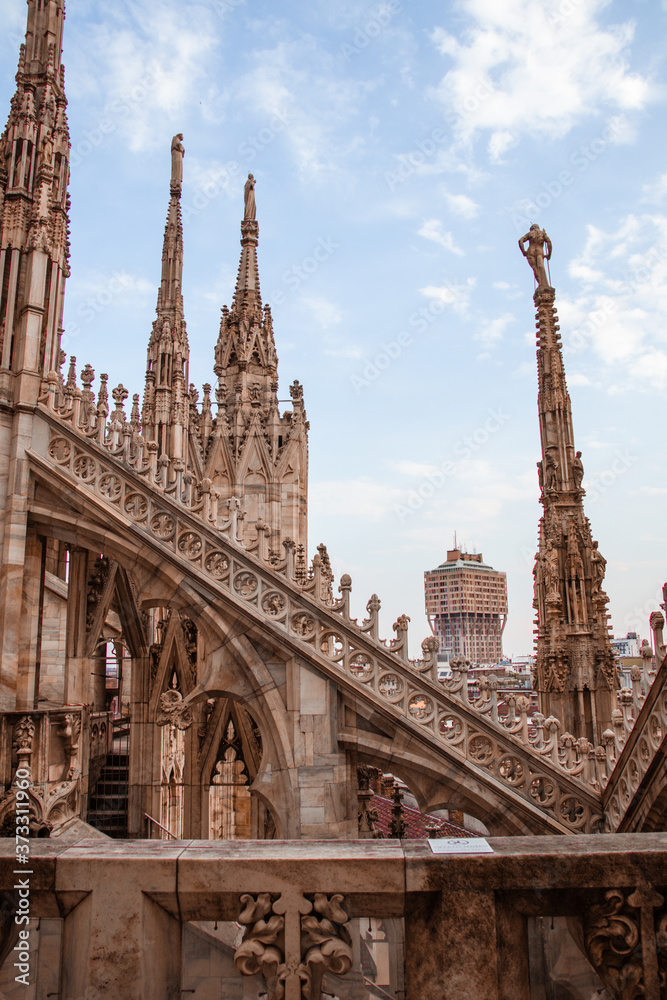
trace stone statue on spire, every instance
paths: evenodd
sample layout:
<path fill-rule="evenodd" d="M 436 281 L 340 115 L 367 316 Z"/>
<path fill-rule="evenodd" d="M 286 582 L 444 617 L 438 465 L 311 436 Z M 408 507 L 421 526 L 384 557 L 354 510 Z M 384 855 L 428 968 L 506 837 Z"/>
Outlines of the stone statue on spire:
<path fill-rule="evenodd" d="M 245 206 L 244 215 L 244 221 L 250 220 L 252 221 L 256 220 L 256 205 L 254 188 L 256 182 L 252 173 L 249 173 L 244 189 L 244 202 Z"/>
<path fill-rule="evenodd" d="M 172 137 L 171 150 L 171 155 L 172 159 L 171 166 L 171 188 L 172 192 L 180 194 L 183 176 L 183 159 L 185 152 L 182 142 L 184 134 L 180 133 Z"/>
<path fill-rule="evenodd" d="M 539 224 L 532 224 L 529 230 L 518 242 L 522 253 L 527 259 L 532 268 L 539 288 L 550 288 L 550 282 L 548 281 L 544 261 L 550 260 L 552 252 L 552 244 L 545 230 L 540 229 Z M 524 248 L 527 241 L 529 245 L 528 249 Z M 545 254 L 545 245 L 547 249 Z"/>

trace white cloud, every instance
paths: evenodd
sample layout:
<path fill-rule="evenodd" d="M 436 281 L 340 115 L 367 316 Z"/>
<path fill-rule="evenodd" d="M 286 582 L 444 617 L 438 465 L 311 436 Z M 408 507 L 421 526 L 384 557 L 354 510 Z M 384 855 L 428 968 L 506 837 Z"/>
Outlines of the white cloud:
<path fill-rule="evenodd" d="M 488 146 L 489 156 L 492 163 L 500 163 L 504 162 L 502 158 L 505 152 L 507 152 L 517 141 L 512 132 L 501 130 L 492 133 Z"/>
<path fill-rule="evenodd" d="M 458 282 L 448 281 L 439 286 L 431 285 L 420 289 L 421 293 L 433 302 L 441 303 L 445 305 L 452 305 L 457 312 L 466 313 L 469 307 L 471 293 L 476 283 L 475 278 L 471 277 L 464 282 Z"/>
<path fill-rule="evenodd" d="M 288 123 L 283 134 L 300 174 L 311 182 L 343 175 L 350 180 L 343 166 L 348 155 L 356 151 L 361 145 L 361 140 L 351 126 L 365 95 L 373 90 L 373 81 L 361 81 L 337 72 L 336 62 L 313 36 L 302 34 L 295 40 L 280 40 L 272 47 L 254 51 L 252 69 L 239 81 L 238 94 L 266 126 L 277 114 L 285 117 Z"/>
<path fill-rule="evenodd" d="M 653 182 L 649 184 L 644 184 L 642 189 L 643 195 L 643 201 L 655 204 L 661 204 L 667 195 L 667 173 L 663 173 Z"/>
<path fill-rule="evenodd" d="M 449 251 L 457 255 L 462 256 L 463 252 L 454 242 L 452 233 L 448 231 L 443 231 L 441 220 L 433 219 L 425 220 L 418 232 L 419 235 L 431 241 L 436 243 Z"/>
<path fill-rule="evenodd" d="M 503 293 L 506 298 L 511 300 L 525 297 L 524 296 L 524 290 L 520 288 L 515 284 L 511 284 L 504 281 L 497 281 L 492 284 L 493 288 Z"/>
<path fill-rule="evenodd" d="M 444 196 L 448 207 L 451 212 L 464 218 L 469 219 L 476 217 L 478 215 L 480 207 L 472 198 L 464 194 L 452 194 L 448 192 L 444 192 Z"/>
<path fill-rule="evenodd" d="M 306 309 L 311 317 L 322 329 L 326 330 L 340 323 L 343 317 L 343 313 L 339 306 L 332 302 L 322 297 L 310 297 L 302 296 L 300 302 L 301 306 Z"/>
<path fill-rule="evenodd" d="M 615 231 L 607 232 L 598 227 L 588 226 L 586 245 L 569 266 L 570 276 L 581 283 L 579 295 L 563 297 L 558 301 L 566 353 L 594 354 L 597 373 L 604 372 L 609 391 L 616 394 L 632 387 L 652 386 L 659 389 L 667 385 L 667 241 L 667 216 L 656 214 L 630 215 L 621 220 Z"/>
<path fill-rule="evenodd" d="M 513 314 L 507 313 L 495 318 L 484 322 L 479 332 L 475 335 L 475 339 L 481 341 L 485 346 L 489 347 L 495 344 L 502 339 L 506 328 L 511 321 L 515 320 Z"/>
<path fill-rule="evenodd" d="M 607 0 L 593 0 L 569 6 L 567 16 L 553 13 L 542 0 L 462 0 L 461 6 L 468 18 L 468 25 L 457 39 L 440 27 L 433 32 L 432 39 L 450 67 L 432 94 L 448 111 L 448 120 L 460 137 L 470 139 L 481 129 L 492 132 L 488 150 L 492 160 L 500 158 L 505 150 L 524 133 L 555 138 L 564 136 L 574 125 L 588 117 L 600 115 L 604 109 L 633 111 L 643 108 L 652 95 L 648 81 L 629 67 L 629 49 L 634 37 L 634 24 L 630 21 L 607 28 L 601 27 L 596 17 L 607 5 Z"/>
<path fill-rule="evenodd" d="M 403 475 L 414 477 L 424 478 L 429 475 L 434 475 L 440 471 L 437 466 L 406 460 L 397 461 L 393 460 L 388 463 L 393 470 Z"/>
<path fill-rule="evenodd" d="M 87 24 L 88 36 L 82 39 L 93 58 L 94 70 L 89 62 L 79 76 L 82 86 L 92 93 L 104 94 L 103 118 L 122 133 L 133 153 L 155 148 L 156 143 L 163 140 L 165 128 L 177 131 L 186 117 L 186 109 L 196 103 L 213 120 L 220 121 L 226 97 L 211 86 L 208 68 L 217 44 L 216 22 L 209 8 L 200 3 L 184 3 L 177 6 L 163 0 L 135 0 L 124 7 L 106 8 L 109 16 L 100 22 Z"/>

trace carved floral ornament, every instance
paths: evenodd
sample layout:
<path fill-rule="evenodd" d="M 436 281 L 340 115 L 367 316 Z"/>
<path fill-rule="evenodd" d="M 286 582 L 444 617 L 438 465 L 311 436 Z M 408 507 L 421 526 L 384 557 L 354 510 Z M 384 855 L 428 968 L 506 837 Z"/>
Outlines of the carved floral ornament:
<path fill-rule="evenodd" d="M 268 1000 L 298 1000 L 321 1000 L 323 974 L 345 975 L 352 967 L 353 955 L 347 912 L 342 908 L 343 896 L 339 894 L 314 893 L 310 898 L 295 889 L 290 889 L 274 899 L 270 893 L 244 894 L 239 898 L 243 908 L 237 920 L 246 927 L 243 940 L 235 952 L 234 965 L 244 976 L 262 972 L 266 983 Z"/>
<path fill-rule="evenodd" d="M 665 997 L 667 993 L 667 913 L 664 893 L 657 892 L 647 883 L 643 883 L 633 891 L 614 889 L 607 891 L 603 902 L 592 905 L 584 911 L 582 922 L 584 947 L 589 959 L 614 1000 L 633 1000 Z"/>

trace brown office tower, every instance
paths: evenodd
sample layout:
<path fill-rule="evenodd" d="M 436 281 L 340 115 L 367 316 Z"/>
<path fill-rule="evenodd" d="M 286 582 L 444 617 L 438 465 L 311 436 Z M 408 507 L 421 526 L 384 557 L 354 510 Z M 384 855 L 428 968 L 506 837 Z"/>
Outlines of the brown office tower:
<path fill-rule="evenodd" d="M 508 612 L 506 574 L 495 570 L 483 561 L 482 554 L 469 554 L 457 548 L 447 552 L 447 560 L 434 570 L 425 572 L 425 593 L 426 613 L 434 633 L 440 643 L 440 653 L 466 657 L 472 662 L 495 663 L 502 657 L 502 636 Z"/>

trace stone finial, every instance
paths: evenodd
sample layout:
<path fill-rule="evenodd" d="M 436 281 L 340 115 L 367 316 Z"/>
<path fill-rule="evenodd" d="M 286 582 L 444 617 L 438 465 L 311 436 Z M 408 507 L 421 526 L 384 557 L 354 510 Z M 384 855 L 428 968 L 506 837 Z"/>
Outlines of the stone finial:
<path fill-rule="evenodd" d="M 290 396 L 294 402 L 301 401 L 303 400 L 303 387 L 297 379 L 289 387 Z"/>
<path fill-rule="evenodd" d="M 663 636 L 663 632 L 665 624 L 665 618 L 661 611 L 653 611 L 649 618 L 649 624 L 654 636 L 655 650 L 657 656 L 663 655 L 664 645 Z"/>
<path fill-rule="evenodd" d="M 644 661 L 650 661 L 653 657 L 653 650 L 650 643 L 647 639 L 643 639 L 641 645 L 639 652 L 642 657 Z"/>
<path fill-rule="evenodd" d="M 94 380 L 95 374 L 94 370 L 90 364 L 86 364 L 84 368 L 81 372 L 81 380 L 84 386 L 84 391 L 89 391 L 91 385 Z"/>
<path fill-rule="evenodd" d="M 76 378 L 76 357 L 71 355 L 65 387 L 68 394 L 72 394 L 77 389 Z"/>
<path fill-rule="evenodd" d="M 108 374 L 102 373 L 100 376 L 100 388 L 99 388 L 97 405 L 98 413 L 104 412 L 107 416 L 109 411 L 108 406 L 108 392 L 107 390 Z"/>

